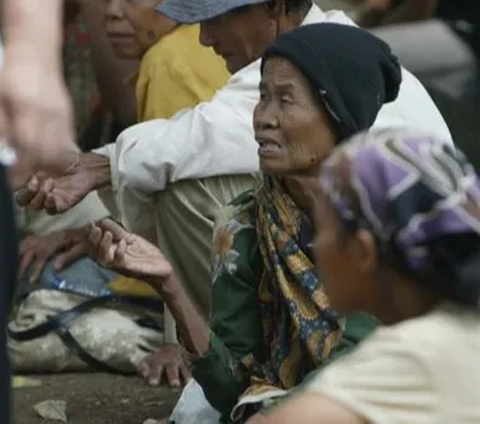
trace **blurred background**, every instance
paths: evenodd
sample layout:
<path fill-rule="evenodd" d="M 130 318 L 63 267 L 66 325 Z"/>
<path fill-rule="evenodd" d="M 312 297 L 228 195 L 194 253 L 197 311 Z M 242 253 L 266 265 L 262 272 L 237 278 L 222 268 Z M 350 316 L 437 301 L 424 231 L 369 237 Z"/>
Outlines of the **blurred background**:
<path fill-rule="evenodd" d="M 478 170 L 480 170 L 480 81 L 478 69 L 478 63 L 480 56 L 480 2 L 476 0 L 313 0 L 325 11 L 336 9 L 342 9 L 361 26 L 370 30 L 390 44 L 404 66 L 418 77 L 425 86 L 442 112 L 450 128 L 456 144 L 468 155 Z"/>

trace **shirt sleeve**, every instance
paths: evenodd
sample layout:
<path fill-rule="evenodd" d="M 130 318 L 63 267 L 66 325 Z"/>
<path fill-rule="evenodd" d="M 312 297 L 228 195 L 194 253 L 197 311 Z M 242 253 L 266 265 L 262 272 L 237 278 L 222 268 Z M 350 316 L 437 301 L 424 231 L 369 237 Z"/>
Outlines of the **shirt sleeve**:
<path fill-rule="evenodd" d="M 319 393 L 343 405 L 373 423 L 380 423 L 399 424 L 409 422 L 440 422 L 440 417 L 435 418 L 435 411 L 439 410 L 438 398 L 428 366 L 415 349 L 407 342 L 399 337 L 389 335 L 389 329 L 382 329 L 356 351 L 328 367 L 305 387 L 306 391 Z"/>
<path fill-rule="evenodd" d="M 159 119 L 138 124 L 124 131 L 116 140 L 114 156 L 110 156 L 113 189 L 120 192 L 126 187 L 137 192 L 137 197 L 145 197 L 162 190 L 169 184 L 180 180 L 239 174 L 247 174 L 258 172 L 259 168 L 257 151 L 258 146 L 254 138 L 252 123 L 252 114 L 258 99 L 258 75 L 255 67 L 254 77 L 232 77 L 228 84 L 213 97 L 211 101 L 202 103 L 192 109 L 181 111 L 168 120 Z M 102 148 L 94 152 L 103 155 L 109 155 Z"/>
<path fill-rule="evenodd" d="M 212 306 L 210 348 L 202 357 L 193 361 L 193 376 L 202 387 L 206 397 L 212 406 L 224 415 L 228 415 L 245 389 L 248 382 L 243 381 L 240 362 L 250 354 L 255 354 L 262 348 L 262 340 L 258 299 L 255 283 L 259 277 L 259 270 L 254 264 L 259 261 L 254 231 L 253 227 L 239 232 L 235 238 L 235 242 L 229 254 L 230 258 L 236 258 L 236 252 L 240 253 L 237 259 L 225 263 L 222 270 L 214 280 L 212 291 Z"/>

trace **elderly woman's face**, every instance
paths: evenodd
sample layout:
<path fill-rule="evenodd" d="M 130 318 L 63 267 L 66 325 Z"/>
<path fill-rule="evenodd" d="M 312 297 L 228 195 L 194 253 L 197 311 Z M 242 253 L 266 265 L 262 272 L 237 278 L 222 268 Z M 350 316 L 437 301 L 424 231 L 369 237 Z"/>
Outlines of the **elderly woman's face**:
<path fill-rule="evenodd" d="M 141 58 L 149 46 L 145 44 L 143 32 L 150 31 L 151 44 L 157 41 L 158 37 L 153 29 L 146 28 L 148 25 L 149 16 L 156 14 L 155 7 L 159 2 L 159 0 L 104 0 L 105 4 L 104 19 L 106 34 L 115 53 L 118 57 L 129 59 L 134 59 Z"/>
<path fill-rule="evenodd" d="M 301 175 L 317 172 L 319 163 L 327 157 L 335 145 L 336 137 L 332 129 L 327 115 L 323 110 L 306 77 L 288 60 L 280 57 L 273 57 L 266 62 L 260 86 L 260 100 L 255 109 L 254 116 L 254 124 L 255 136 L 259 146 L 260 166 L 263 172 L 270 174 L 282 174 Z"/>

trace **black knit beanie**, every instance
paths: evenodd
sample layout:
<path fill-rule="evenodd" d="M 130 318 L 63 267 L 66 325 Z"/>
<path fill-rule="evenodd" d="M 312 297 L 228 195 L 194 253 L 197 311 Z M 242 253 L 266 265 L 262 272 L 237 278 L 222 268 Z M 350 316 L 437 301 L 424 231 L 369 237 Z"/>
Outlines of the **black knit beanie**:
<path fill-rule="evenodd" d="M 309 79 L 323 106 L 329 115 L 340 140 L 347 138 L 360 131 L 370 128 L 375 121 L 378 113 L 384 104 L 394 101 L 398 95 L 402 79 L 402 74 L 400 64 L 386 43 L 364 30 L 357 27 L 331 23 L 318 23 L 304 26 L 281 35 L 268 47 L 263 56 L 261 68 L 262 74 L 266 61 L 273 56 L 280 56 L 288 59 Z"/>

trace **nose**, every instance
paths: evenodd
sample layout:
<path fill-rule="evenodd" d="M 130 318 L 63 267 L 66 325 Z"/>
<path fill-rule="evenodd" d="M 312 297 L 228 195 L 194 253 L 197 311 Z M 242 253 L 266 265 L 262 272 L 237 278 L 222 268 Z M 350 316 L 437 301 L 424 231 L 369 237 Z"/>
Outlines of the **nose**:
<path fill-rule="evenodd" d="M 122 18 L 123 14 L 123 10 L 121 2 L 124 0 L 106 0 L 105 3 L 105 18 L 112 19 L 118 19 Z"/>
<path fill-rule="evenodd" d="M 212 31 L 212 26 L 207 22 L 201 22 L 200 25 L 200 29 L 199 40 L 200 44 L 204 46 L 205 47 L 214 47 L 216 43 Z"/>
<path fill-rule="evenodd" d="M 274 105 L 270 101 L 260 100 L 255 109 L 254 114 L 254 122 L 253 122 L 255 130 L 263 130 L 270 129 L 278 127 L 278 119 Z"/>

